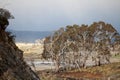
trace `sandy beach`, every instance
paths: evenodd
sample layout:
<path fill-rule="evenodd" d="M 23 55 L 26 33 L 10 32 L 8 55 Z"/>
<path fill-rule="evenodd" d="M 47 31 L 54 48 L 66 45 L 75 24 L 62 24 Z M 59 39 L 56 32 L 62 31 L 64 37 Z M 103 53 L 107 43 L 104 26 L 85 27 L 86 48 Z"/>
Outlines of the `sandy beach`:
<path fill-rule="evenodd" d="M 31 59 L 37 58 L 41 58 L 41 55 L 43 51 L 43 44 L 39 43 L 16 43 L 16 44 L 18 47 L 19 48 L 24 52 L 24 58 L 26 59 L 33 58 Z"/>

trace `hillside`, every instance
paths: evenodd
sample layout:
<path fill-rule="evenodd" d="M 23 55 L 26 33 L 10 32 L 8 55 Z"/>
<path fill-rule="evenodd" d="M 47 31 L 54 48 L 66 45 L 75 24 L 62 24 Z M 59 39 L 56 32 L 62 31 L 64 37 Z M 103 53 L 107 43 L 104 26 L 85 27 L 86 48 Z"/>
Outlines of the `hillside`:
<path fill-rule="evenodd" d="M 0 9 L 0 80 L 39 80 L 39 78 L 34 71 L 33 72 L 29 66 L 28 66 L 24 60 L 23 55 L 23 51 L 18 48 L 15 43 L 14 39 L 14 35 L 10 34 L 12 33 L 10 32 L 5 31 L 6 28 L 9 24 L 8 19 L 10 19 L 11 14 L 9 13 L 10 12 L 4 9 Z"/>

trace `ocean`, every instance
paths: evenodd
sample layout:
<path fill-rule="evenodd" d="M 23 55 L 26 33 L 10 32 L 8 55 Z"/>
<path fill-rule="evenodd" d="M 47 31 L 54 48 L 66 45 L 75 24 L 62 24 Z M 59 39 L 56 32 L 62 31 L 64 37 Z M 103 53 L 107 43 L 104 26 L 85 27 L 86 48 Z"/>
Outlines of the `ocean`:
<path fill-rule="evenodd" d="M 52 35 L 52 31 L 11 31 L 13 35 L 17 36 L 15 38 L 15 42 L 19 42 L 28 43 L 33 43 L 36 41 L 34 40 L 42 39 L 48 36 Z"/>

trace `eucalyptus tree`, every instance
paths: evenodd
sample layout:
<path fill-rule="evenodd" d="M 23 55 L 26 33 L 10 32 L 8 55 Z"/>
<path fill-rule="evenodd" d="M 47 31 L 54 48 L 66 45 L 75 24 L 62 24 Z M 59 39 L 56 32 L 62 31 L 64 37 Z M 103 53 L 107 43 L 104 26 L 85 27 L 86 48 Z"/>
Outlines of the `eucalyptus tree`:
<path fill-rule="evenodd" d="M 51 36 L 46 37 L 45 41 L 44 42 L 44 48 L 43 57 L 48 58 L 49 58 L 55 61 L 57 69 L 61 66 L 61 63 L 64 63 L 64 67 L 68 67 L 66 68 L 71 69 L 72 67 L 77 68 L 86 67 L 86 61 L 92 58 L 95 63 L 95 65 L 100 65 L 104 63 L 110 63 L 110 49 L 113 44 L 117 42 L 118 43 L 120 38 L 117 36 L 119 36 L 117 30 L 116 32 L 115 28 L 110 24 L 105 23 L 101 21 L 99 22 L 95 22 L 89 26 L 84 24 L 80 26 L 75 24 L 76 25 L 71 26 L 69 25 L 65 27 L 67 28 L 62 28 L 57 31 Z"/>
<path fill-rule="evenodd" d="M 113 41 L 115 38 L 117 32 L 114 27 L 110 24 L 107 24 L 101 21 L 97 23 L 94 23 L 89 27 L 90 31 L 93 31 L 91 32 L 94 37 L 94 43 L 97 45 L 95 47 L 97 48 L 94 48 L 96 52 L 96 54 L 91 54 L 95 57 L 92 58 L 95 58 L 94 61 L 95 59 L 96 65 L 99 65 L 106 62 L 109 63 L 110 63 L 110 59 L 109 61 L 110 57 L 110 51 L 111 45 L 112 45 L 114 41 Z"/>

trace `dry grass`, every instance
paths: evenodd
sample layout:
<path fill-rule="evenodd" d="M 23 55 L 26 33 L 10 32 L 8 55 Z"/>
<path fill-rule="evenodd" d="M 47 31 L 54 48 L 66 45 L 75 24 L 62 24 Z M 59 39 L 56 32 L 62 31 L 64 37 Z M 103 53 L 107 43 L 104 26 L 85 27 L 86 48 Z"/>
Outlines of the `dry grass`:
<path fill-rule="evenodd" d="M 111 76 L 116 74 L 120 74 L 120 62 L 116 63 L 113 63 L 105 65 L 93 67 L 90 67 L 86 69 L 82 68 L 84 69 L 81 69 L 81 71 L 77 70 L 78 69 L 69 72 L 69 74 L 67 73 L 62 74 L 63 77 L 71 77 L 76 78 L 77 77 L 78 78 L 83 77 L 87 78 L 85 77 L 90 78 L 98 78 Z"/>
<path fill-rule="evenodd" d="M 120 75 L 120 62 L 116 62 L 118 63 L 113 63 L 105 65 L 93 67 L 90 67 L 86 69 L 82 68 L 81 71 L 77 70 L 77 69 L 70 71 L 58 73 L 56 73 L 48 71 L 38 71 L 39 73 L 38 72 L 39 76 L 40 74 L 41 80 L 64 80 L 75 79 L 73 80 L 77 79 L 75 80 L 81 79 L 86 80 L 90 79 L 91 80 L 105 80 L 112 76 L 117 75 L 119 76 Z M 119 80 L 120 78 L 120 76 L 119 79 L 111 79 L 114 80 Z M 103 79 L 104 78 L 106 79 Z"/>

